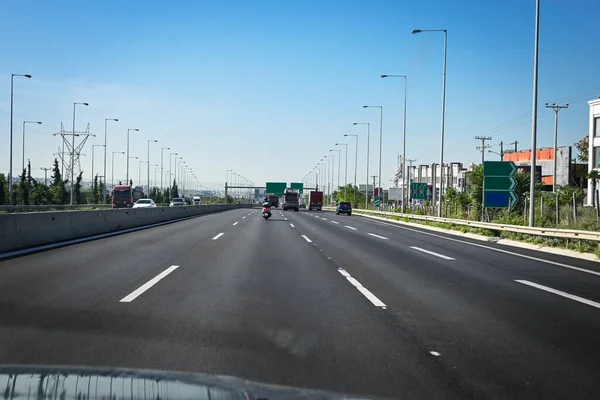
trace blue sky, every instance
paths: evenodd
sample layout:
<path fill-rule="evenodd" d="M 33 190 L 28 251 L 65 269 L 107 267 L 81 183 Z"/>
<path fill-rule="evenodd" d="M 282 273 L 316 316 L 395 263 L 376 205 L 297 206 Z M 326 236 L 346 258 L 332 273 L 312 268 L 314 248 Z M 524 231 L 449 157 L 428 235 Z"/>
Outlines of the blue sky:
<path fill-rule="evenodd" d="M 352 122 L 371 122 L 371 171 L 378 169 L 379 117 L 377 109 L 361 109 L 364 104 L 384 106 L 382 184 L 392 180 L 398 156 L 401 152 L 403 80 L 378 78 L 382 74 L 408 74 L 407 155 L 421 165 L 439 160 L 443 35 L 439 33 L 410 34 L 413 29 L 448 29 L 446 161 L 476 162 L 480 159 L 474 135 L 492 135 L 492 143 L 519 141 L 519 148 L 530 148 L 533 47 L 535 0 L 481 1 L 196 1 L 8 1 L 3 2 L 3 14 L 9 16 L 0 27 L 0 34 L 5 38 L 0 66 L 0 143 L 0 171 L 8 171 L 9 89 L 10 73 L 30 73 L 32 80 L 15 79 L 15 168 L 20 169 L 22 120 L 41 120 L 43 125 L 28 125 L 26 154 L 35 170 L 50 165 L 60 141 L 51 134 L 71 125 L 72 102 L 90 102 L 89 108 L 78 108 L 77 129 L 83 129 L 88 121 L 95 136 L 87 142 L 82 160 L 85 177 L 91 178 L 91 145 L 103 142 L 104 118 L 120 118 L 108 127 L 109 176 L 111 151 L 125 151 L 126 128 L 140 128 L 131 140 L 131 154 L 145 160 L 148 139 L 160 140 L 151 147 L 150 162 L 160 164 L 160 147 L 169 147 L 180 154 L 204 184 L 215 186 L 222 183 L 229 168 L 256 182 L 300 180 L 347 133 L 359 135 L 358 181 L 365 183 L 366 129 Z M 600 53 L 595 49 L 600 2 L 594 0 L 565 2 L 542 0 L 539 85 L 539 105 L 567 100 L 572 108 L 561 111 L 559 145 L 571 145 L 588 131 L 588 101 L 600 95 Z M 553 112 L 543 109 L 539 115 L 539 147 L 552 146 Z M 126 158 L 116 156 L 115 178 L 124 179 Z M 102 169 L 101 150 L 96 148 L 95 171 Z M 353 177 L 354 148 L 350 146 L 349 177 Z M 131 175 L 137 177 L 137 163 L 133 163 Z"/>

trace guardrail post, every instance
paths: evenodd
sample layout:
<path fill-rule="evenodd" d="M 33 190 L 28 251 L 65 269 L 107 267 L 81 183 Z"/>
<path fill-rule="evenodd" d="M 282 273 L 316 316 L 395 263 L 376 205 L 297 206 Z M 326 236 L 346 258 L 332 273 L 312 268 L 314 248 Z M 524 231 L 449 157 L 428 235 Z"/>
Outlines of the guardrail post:
<path fill-rule="evenodd" d="M 577 212 L 576 195 L 574 191 L 572 194 L 572 197 L 573 211 L 573 215 L 574 223 L 578 222 L 577 221 Z"/>

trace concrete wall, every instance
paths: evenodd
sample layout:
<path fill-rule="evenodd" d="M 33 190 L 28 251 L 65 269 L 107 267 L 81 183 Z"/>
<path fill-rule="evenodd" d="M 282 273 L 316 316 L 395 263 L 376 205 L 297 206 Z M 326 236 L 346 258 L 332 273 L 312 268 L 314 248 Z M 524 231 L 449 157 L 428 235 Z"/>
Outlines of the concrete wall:
<path fill-rule="evenodd" d="M 4 214 L 0 216 L 0 253 L 18 250 L 26 248 L 123 230 L 193 216 L 239 208 L 249 207 L 244 205 L 229 204 L 231 205 L 213 205 L 174 207 L 84 211 L 66 211 Z"/>

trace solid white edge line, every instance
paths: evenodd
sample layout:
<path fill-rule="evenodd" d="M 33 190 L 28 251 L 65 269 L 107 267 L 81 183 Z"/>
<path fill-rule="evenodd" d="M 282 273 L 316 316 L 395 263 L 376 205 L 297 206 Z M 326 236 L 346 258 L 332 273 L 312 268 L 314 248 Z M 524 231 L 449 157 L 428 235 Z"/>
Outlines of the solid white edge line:
<path fill-rule="evenodd" d="M 305 235 L 301 235 L 307 242 L 312 243 L 312 241 Z"/>
<path fill-rule="evenodd" d="M 238 224 L 237 220 L 234 224 L 233 222 L 233 226 L 237 225 Z"/>
<path fill-rule="evenodd" d="M 214 238 L 213 236 L 212 240 L 216 240 L 220 238 L 220 237 L 224 235 L 224 233 L 221 233 L 217 234 Z"/>
<path fill-rule="evenodd" d="M 179 267 L 178 265 L 173 265 L 168 268 L 147 282 L 131 293 L 120 300 L 119 302 L 130 302 L 132 301 L 149 289 L 173 271 Z"/>
<path fill-rule="evenodd" d="M 581 297 L 564 292 L 545 286 L 541 285 L 525 280 L 515 280 L 516 282 L 536 288 L 542 290 L 564 297 L 573 300 L 589 305 L 600 309 L 600 303 L 595 302 Z"/>
<path fill-rule="evenodd" d="M 354 286 L 375 306 L 384 308 L 388 306 L 384 303 L 358 281 L 349 274 L 348 272 L 341 268 L 339 268 L 338 271 L 341 274 Z"/>
<path fill-rule="evenodd" d="M 399 225 L 387 223 L 360 216 L 366 220 L 379 224 L 406 230 L 443 239 L 476 247 L 482 248 L 527 259 L 545 263 L 557 266 L 582 272 L 594 275 L 600 276 L 600 272 L 585 269 L 558 262 L 539 258 L 492 247 L 476 243 L 469 242 L 458 239 L 451 238 L 436 234 L 406 227 Z"/>
<path fill-rule="evenodd" d="M 290 226 L 294 228 L 296 227 L 291 223 L 290 222 Z"/>
<path fill-rule="evenodd" d="M 358 229 L 350 226 L 345 225 L 345 227 L 350 229 L 352 230 L 356 230 Z"/>
<path fill-rule="evenodd" d="M 419 247 L 413 246 L 408 246 L 412 249 L 425 253 L 444 259 L 449 260 L 455 260 L 455 258 L 454 258 L 428 250 Z"/>
<path fill-rule="evenodd" d="M 367 233 L 368 235 L 382 239 L 386 240 L 390 239 L 389 238 L 378 235 L 371 233 Z"/>

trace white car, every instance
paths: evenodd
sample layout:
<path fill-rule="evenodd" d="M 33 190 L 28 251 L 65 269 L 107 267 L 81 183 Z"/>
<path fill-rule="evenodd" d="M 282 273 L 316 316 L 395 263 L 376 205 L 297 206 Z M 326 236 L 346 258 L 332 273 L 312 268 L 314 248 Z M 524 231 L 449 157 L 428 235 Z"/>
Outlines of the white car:
<path fill-rule="evenodd" d="M 186 206 L 187 204 L 185 200 L 186 199 L 180 198 L 173 198 L 170 203 L 170 207 L 179 206 Z"/>
<path fill-rule="evenodd" d="M 157 207 L 155 202 L 151 199 L 140 199 L 134 203 L 133 208 L 152 208 Z"/>

